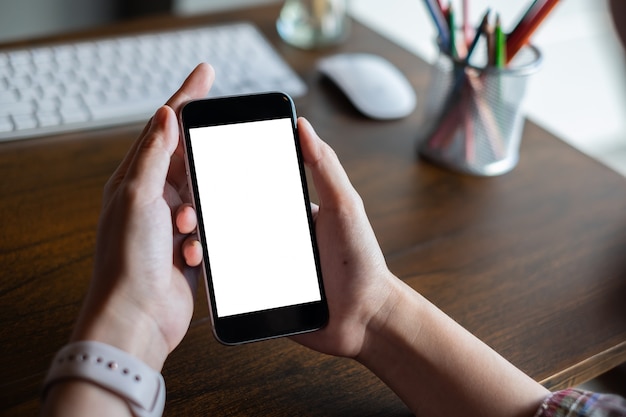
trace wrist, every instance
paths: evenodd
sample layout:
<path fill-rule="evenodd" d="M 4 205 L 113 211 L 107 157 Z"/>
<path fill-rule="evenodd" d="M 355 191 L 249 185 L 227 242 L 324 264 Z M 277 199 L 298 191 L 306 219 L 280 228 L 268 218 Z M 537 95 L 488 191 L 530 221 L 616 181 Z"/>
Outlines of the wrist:
<path fill-rule="evenodd" d="M 104 343 L 125 351 L 142 361 L 155 370 L 160 372 L 169 353 L 169 347 L 164 339 L 157 323 L 147 314 L 130 303 L 116 303 L 112 302 L 99 308 L 94 308 L 92 303 L 87 300 L 83 309 L 71 338 L 71 342 L 80 341 L 95 341 Z"/>
<path fill-rule="evenodd" d="M 43 395 L 45 399 L 52 395 L 50 403 L 58 407 L 62 400 L 71 398 L 71 391 L 78 395 L 77 391 L 83 392 L 80 402 L 71 400 L 66 410 L 79 413 L 84 407 L 83 395 L 89 395 L 106 409 L 105 415 L 110 415 L 113 408 L 119 409 L 122 401 L 135 417 L 161 417 L 165 401 L 165 386 L 163 377 L 149 366 L 126 352 L 107 344 L 93 341 L 82 341 L 69 344 L 62 348 L 55 356 L 44 382 Z M 59 384 L 66 389 L 50 393 L 49 391 Z"/>
<path fill-rule="evenodd" d="M 395 277 L 391 282 L 390 289 L 385 301 L 372 317 L 367 324 L 361 350 L 355 359 L 367 366 L 368 362 L 377 362 L 380 354 L 391 349 L 402 349 L 403 345 L 411 345 L 413 341 L 417 339 L 421 327 L 420 323 L 424 316 L 420 311 L 424 305 L 422 297 L 401 280 Z"/>
<path fill-rule="evenodd" d="M 398 280 L 387 304 L 368 326 L 365 341 L 356 359 L 374 373 L 394 391 L 415 414 L 433 415 L 480 415 L 484 416 L 519 415 L 529 415 L 538 408 L 546 393 L 544 388 L 511 364 L 406 284 Z"/>
<path fill-rule="evenodd" d="M 133 417 L 127 402 L 121 397 L 107 390 L 82 379 L 68 379 L 55 384 L 48 389 L 45 397 L 42 401 L 42 416 L 61 416 L 65 417 L 82 416 L 88 415 L 92 417 L 107 416 L 126 416 Z"/>

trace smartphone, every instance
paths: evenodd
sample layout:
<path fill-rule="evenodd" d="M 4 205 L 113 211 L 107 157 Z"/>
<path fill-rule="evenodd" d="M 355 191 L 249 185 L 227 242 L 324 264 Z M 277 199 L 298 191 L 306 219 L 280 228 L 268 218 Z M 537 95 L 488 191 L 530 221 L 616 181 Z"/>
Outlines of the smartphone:
<path fill-rule="evenodd" d="M 185 149 L 188 178 L 198 219 L 198 233 L 203 251 L 203 266 L 214 334 L 218 341 L 228 345 L 244 343 L 317 330 L 325 325 L 328 319 L 328 309 L 323 284 L 304 167 L 299 143 L 294 103 L 288 95 L 281 93 L 264 93 L 250 95 L 205 99 L 188 102 L 181 110 L 181 123 Z"/>

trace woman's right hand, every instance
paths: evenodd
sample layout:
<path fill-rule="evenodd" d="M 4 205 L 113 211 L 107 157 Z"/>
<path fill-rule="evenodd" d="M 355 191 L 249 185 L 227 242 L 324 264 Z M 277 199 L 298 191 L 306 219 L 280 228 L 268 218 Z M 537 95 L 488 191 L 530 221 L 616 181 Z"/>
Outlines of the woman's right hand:
<path fill-rule="evenodd" d="M 388 269 L 383 255 L 367 217 L 360 197 L 350 182 L 334 151 L 319 137 L 306 119 L 299 117 L 298 128 L 305 165 L 310 169 L 319 200 L 319 206 L 314 206 L 313 210 L 323 278 L 331 316 L 328 325 L 319 331 L 293 337 L 297 342 L 321 352 L 338 356 L 355 357 L 359 354 L 365 337 L 366 328 L 375 315 L 385 314 L 388 296 L 391 292 L 395 278 Z"/>

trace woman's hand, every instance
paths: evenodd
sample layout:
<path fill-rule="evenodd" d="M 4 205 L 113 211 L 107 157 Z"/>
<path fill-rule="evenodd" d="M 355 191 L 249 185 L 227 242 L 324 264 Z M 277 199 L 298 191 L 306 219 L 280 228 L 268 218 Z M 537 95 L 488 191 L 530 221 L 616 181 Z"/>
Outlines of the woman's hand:
<path fill-rule="evenodd" d="M 192 315 L 198 268 L 202 254 L 199 243 L 195 237 L 196 220 L 195 213 L 191 206 L 177 119 L 177 112 L 186 101 L 206 96 L 214 79 L 213 69 L 209 65 L 200 64 L 167 103 L 157 111 L 105 187 L 102 211 L 99 224 L 93 279 L 73 336 L 72 340 L 95 340 L 107 343 L 131 353 L 159 371 L 168 354 L 180 343 L 188 328 Z"/>
<path fill-rule="evenodd" d="M 297 122 L 305 165 L 310 169 L 319 200 L 319 206 L 314 207 L 315 228 L 326 295 L 329 303 L 330 317 L 328 325 L 320 331 L 292 337 L 298 342 L 321 352 L 340 356 L 357 357 L 364 341 L 366 328 L 375 315 L 386 314 L 388 298 L 391 292 L 395 278 L 389 271 L 380 248 L 365 212 L 361 198 L 351 184 L 334 151 L 319 138 L 308 121 L 301 117 Z"/>

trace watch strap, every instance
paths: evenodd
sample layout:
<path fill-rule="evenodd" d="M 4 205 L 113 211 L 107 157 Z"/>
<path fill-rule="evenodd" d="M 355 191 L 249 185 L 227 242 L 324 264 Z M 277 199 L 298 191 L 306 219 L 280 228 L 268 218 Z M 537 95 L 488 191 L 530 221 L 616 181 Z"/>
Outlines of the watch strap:
<path fill-rule="evenodd" d="M 135 357 L 124 351 L 112 346 L 100 342 L 90 341 L 81 341 L 66 345 L 55 356 L 44 383 L 44 395 L 51 385 L 58 381 L 75 378 L 85 380 L 112 392 L 127 401 L 134 416 L 139 417 L 158 417 L 162 415 L 165 403 L 165 384 L 162 375 Z"/>

